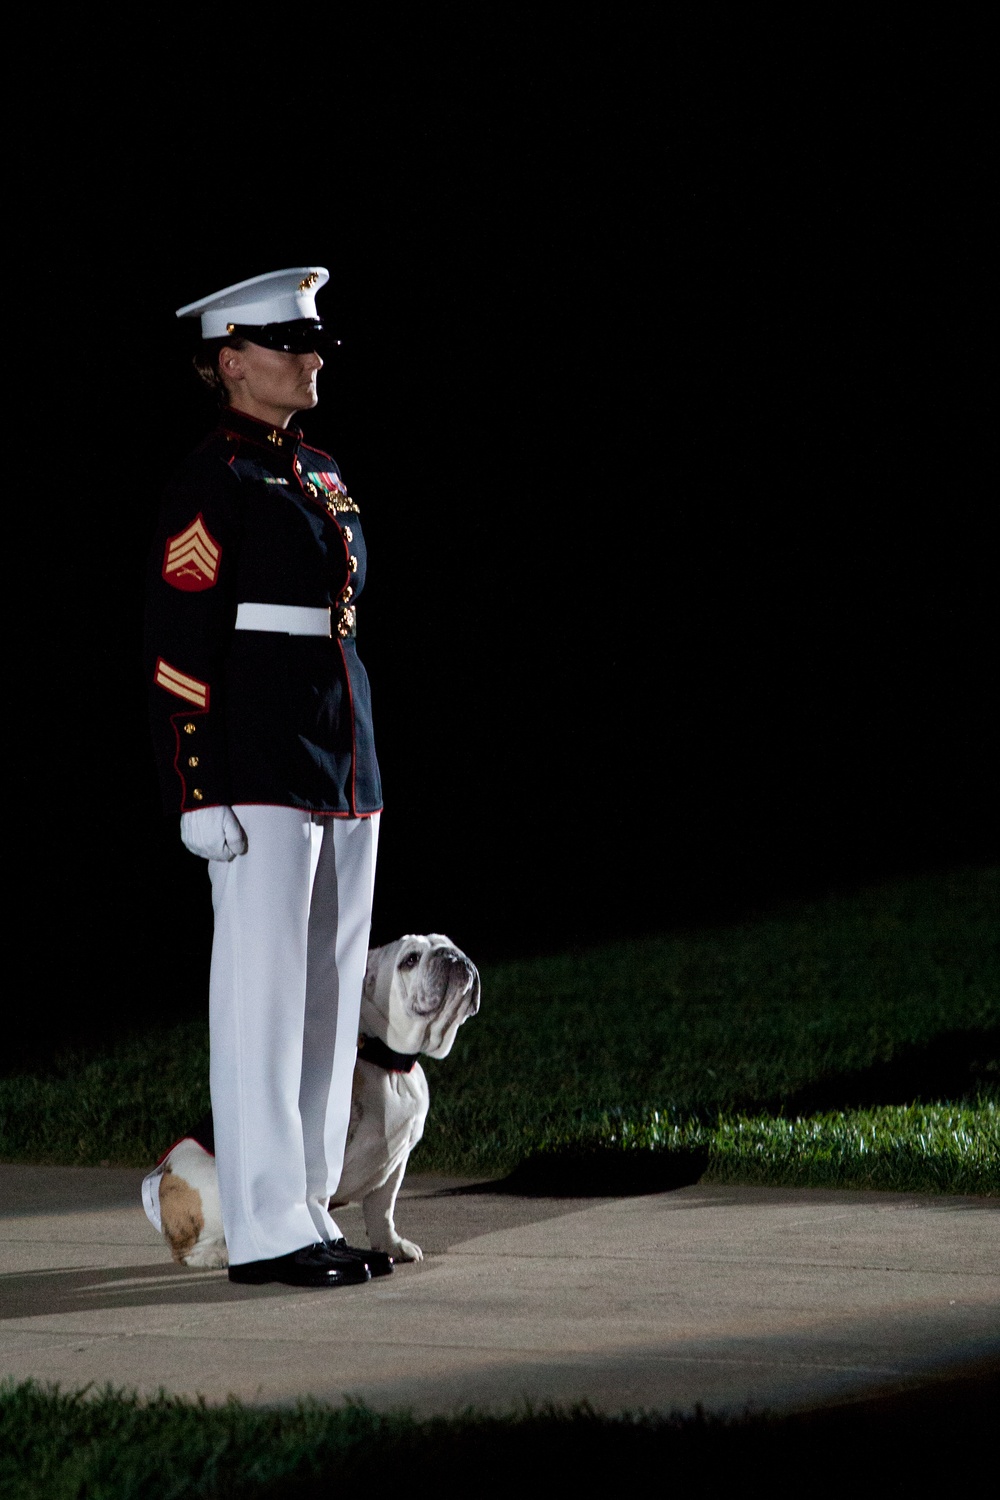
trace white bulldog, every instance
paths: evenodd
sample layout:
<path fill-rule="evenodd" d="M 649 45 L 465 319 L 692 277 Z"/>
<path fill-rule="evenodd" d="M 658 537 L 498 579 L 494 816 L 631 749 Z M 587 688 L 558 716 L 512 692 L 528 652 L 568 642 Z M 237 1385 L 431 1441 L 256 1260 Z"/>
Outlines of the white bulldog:
<path fill-rule="evenodd" d="M 369 951 L 361 1004 L 359 1047 L 353 1080 L 352 1105 L 343 1172 L 329 1209 L 360 1201 L 371 1248 L 389 1253 L 399 1262 L 423 1259 L 421 1247 L 397 1234 L 394 1219 L 395 1204 L 410 1153 L 422 1136 L 429 1105 L 429 1088 L 417 1054 L 443 1059 L 450 1052 L 459 1026 L 480 1008 L 480 979 L 475 965 L 445 935 L 406 935 L 395 942 Z M 228 1265 L 214 1155 L 190 1135 L 175 1144 L 143 1182 L 143 1205 L 152 1224 L 167 1238 L 175 1261 L 200 1269 Z"/>

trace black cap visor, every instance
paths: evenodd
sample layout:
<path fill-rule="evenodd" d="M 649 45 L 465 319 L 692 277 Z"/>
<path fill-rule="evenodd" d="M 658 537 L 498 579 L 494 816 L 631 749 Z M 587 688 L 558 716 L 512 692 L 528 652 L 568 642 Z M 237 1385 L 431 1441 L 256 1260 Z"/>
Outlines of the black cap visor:
<path fill-rule="evenodd" d="M 299 354 L 314 352 L 324 356 L 341 342 L 328 333 L 319 319 L 300 319 L 285 323 L 275 323 L 264 325 L 231 325 L 228 331 L 230 335 L 243 338 L 252 343 L 271 349 Z"/>

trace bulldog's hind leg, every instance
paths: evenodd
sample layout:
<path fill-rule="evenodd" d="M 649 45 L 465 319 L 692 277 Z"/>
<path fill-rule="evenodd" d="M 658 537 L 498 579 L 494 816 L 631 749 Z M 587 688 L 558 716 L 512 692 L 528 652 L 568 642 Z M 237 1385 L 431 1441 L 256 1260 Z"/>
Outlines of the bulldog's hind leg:
<path fill-rule="evenodd" d="M 423 1252 L 419 1245 L 402 1237 L 397 1233 L 394 1221 L 394 1212 L 396 1200 L 406 1170 L 406 1154 L 392 1171 L 384 1184 L 365 1195 L 362 1201 L 362 1206 L 368 1238 L 372 1249 L 388 1252 L 398 1261 L 419 1261 L 423 1259 Z"/>

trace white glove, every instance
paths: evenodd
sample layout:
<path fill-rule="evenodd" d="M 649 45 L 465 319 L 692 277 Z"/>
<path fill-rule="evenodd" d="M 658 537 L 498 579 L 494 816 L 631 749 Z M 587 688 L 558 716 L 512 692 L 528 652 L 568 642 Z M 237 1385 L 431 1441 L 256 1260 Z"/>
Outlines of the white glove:
<path fill-rule="evenodd" d="M 246 834 L 231 807 L 217 805 L 183 813 L 180 820 L 181 839 L 187 849 L 194 854 L 205 859 L 228 862 L 247 852 L 248 844 Z"/>

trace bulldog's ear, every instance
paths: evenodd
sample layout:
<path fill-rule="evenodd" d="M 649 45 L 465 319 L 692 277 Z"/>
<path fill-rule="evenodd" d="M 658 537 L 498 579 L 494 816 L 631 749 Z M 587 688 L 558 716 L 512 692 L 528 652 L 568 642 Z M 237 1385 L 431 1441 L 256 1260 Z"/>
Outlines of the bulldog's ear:
<path fill-rule="evenodd" d="M 369 948 L 362 992 L 363 998 L 369 999 L 373 996 L 381 963 L 382 957 L 385 951 L 385 947 Z"/>
<path fill-rule="evenodd" d="M 473 987 L 472 994 L 468 1003 L 469 1007 L 463 1021 L 473 1015 L 477 1014 L 480 1007 L 481 989 L 481 984 L 478 970 L 473 964 Z"/>
<path fill-rule="evenodd" d="M 480 1006 L 481 985 L 478 970 L 472 965 L 472 991 L 464 1002 L 461 1015 L 458 1024 L 462 1025 L 467 1020 L 478 1013 Z"/>

